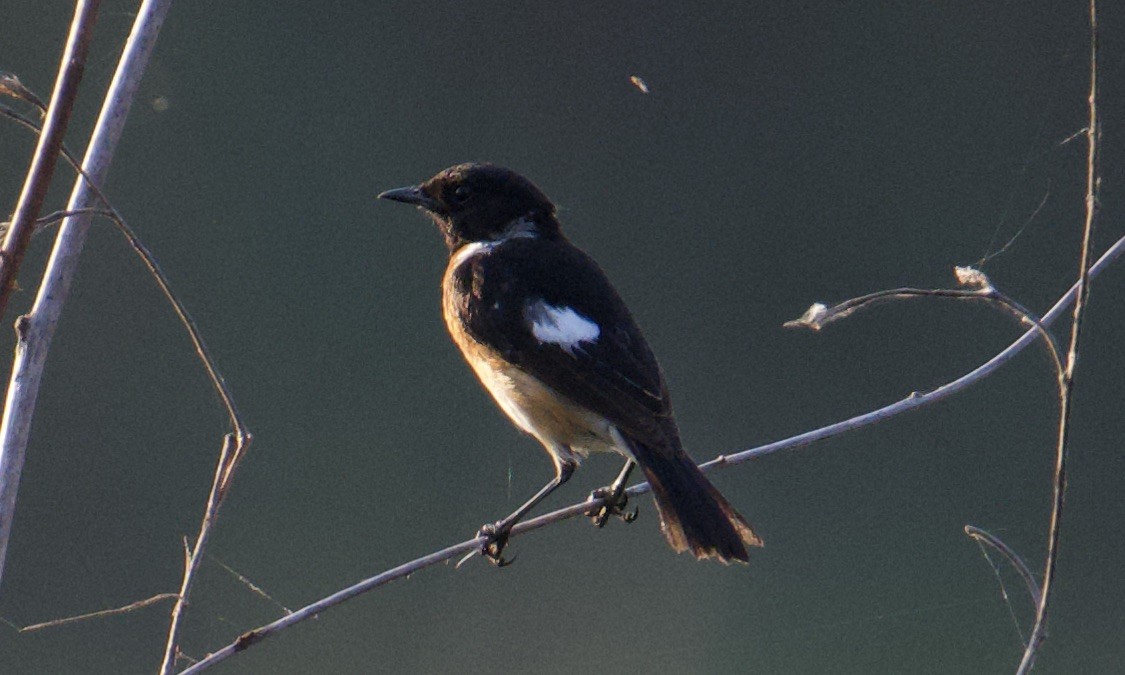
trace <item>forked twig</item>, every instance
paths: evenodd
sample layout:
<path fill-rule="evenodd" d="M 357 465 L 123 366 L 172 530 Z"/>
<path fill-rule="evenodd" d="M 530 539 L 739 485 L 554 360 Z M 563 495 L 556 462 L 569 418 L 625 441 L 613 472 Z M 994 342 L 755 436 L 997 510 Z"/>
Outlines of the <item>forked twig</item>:
<path fill-rule="evenodd" d="M 817 332 L 831 323 L 848 318 L 862 310 L 891 301 L 928 297 L 945 298 L 985 302 L 1003 310 L 1024 324 L 1032 327 L 1042 339 L 1051 357 L 1060 386 L 1064 372 L 1059 347 L 1054 337 L 1043 324 L 1041 319 L 1013 299 L 996 289 L 981 271 L 967 267 L 955 267 L 955 274 L 961 285 L 974 287 L 970 289 L 939 289 L 899 288 L 875 292 L 847 300 L 830 307 L 820 303 L 813 304 L 800 318 L 782 324 L 788 328 L 806 328 Z"/>
<path fill-rule="evenodd" d="M 233 396 L 218 368 L 198 328 L 186 307 L 173 290 L 165 274 L 152 253 L 136 234 L 96 184 L 66 148 L 61 146 L 61 153 L 85 181 L 86 185 L 105 208 L 78 208 L 59 211 L 37 220 L 36 229 L 70 218 L 96 216 L 106 217 L 112 221 L 141 259 L 187 331 L 197 354 L 201 360 L 211 382 L 227 411 L 233 431 L 225 438 L 219 461 L 219 467 L 208 503 L 200 537 L 204 542 L 209 536 L 209 529 L 213 524 L 218 505 L 229 489 L 231 478 L 252 437 L 235 404 Z M 174 637 L 183 618 L 183 595 L 171 594 L 178 599 L 173 614 L 169 643 L 174 645 Z M 39 131 L 38 125 L 13 111 L 0 107 L 0 111 L 33 131 Z M 189 554 L 186 559 L 185 577 L 193 576 L 200 563 Z M 182 583 L 189 591 L 193 583 L 186 577 Z M 25 90 L 23 98 L 30 101 L 34 94 Z M 176 654 L 184 656 L 176 645 Z"/>
<path fill-rule="evenodd" d="M 251 436 L 244 420 L 238 410 L 231 392 L 200 332 L 197 325 L 184 304 L 173 290 L 169 280 L 152 253 L 126 221 L 65 145 L 60 146 L 60 153 L 77 173 L 86 181 L 86 186 L 104 208 L 88 207 L 57 211 L 37 219 L 35 227 L 36 231 L 68 218 L 91 216 L 105 217 L 112 221 L 140 258 L 173 308 L 179 320 L 187 332 L 195 350 L 225 408 L 234 433 L 238 438 L 247 439 Z M 0 113 L 19 123 L 33 132 L 39 133 L 41 129 L 37 123 L 1 105 Z M 33 103 L 39 100 L 32 91 L 20 85 L 19 97 Z M 9 74 L 0 72 L 0 83 L 10 79 L 19 80 Z M 5 230 L 10 224 L 0 222 L 0 231 Z M 230 468 L 225 475 L 224 488 L 229 480 Z M 5 93 L 6 87 L 0 85 L 0 93 Z M 248 443 L 243 439 L 243 448 Z"/>
<path fill-rule="evenodd" d="M 33 310 L 19 322 L 20 334 L 5 420 L 10 415 L 17 419 L 22 436 L 20 447 L 26 447 L 27 435 L 47 351 L 75 271 L 88 226 L 86 213 L 66 218 L 61 228 Z M 110 211 L 111 207 L 97 187 L 104 176 L 161 26 L 171 4 L 171 0 L 143 0 L 100 114 L 67 210 L 77 212 L 90 207 L 92 194 L 97 195 Z M 186 562 L 180 591 L 173 608 L 161 672 L 172 673 L 179 650 L 177 643 L 190 591 L 221 502 L 229 488 L 234 469 L 250 444 L 251 436 L 238 415 L 227 389 L 181 303 L 169 296 L 181 319 L 188 327 L 197 351 L 204 359 L 231 417 L 234 430 L 225 437 L 195 546 Z M 129 240 L 157 277 L 163 291 L 169 293 L 166 280 L 146 250 L 133 235 Z M 19 87 L 7 89 L 19 93 Z"/>
<path fill-rule="evenodd" d="M 177 654 L 180 650 L 178 642 L 179 632 L 183 622 L 189 597 L 218 513 L 222 500 L 222 487 L 232 453 L 236 451 L 237 441 L 233 433 L 225 436 L 222 448 L 203 517 L 194 547 L 185 552 L 185 567 L 180 590 L 172 611 L 170 625 L 161 668 L 161 674 L 170 675 L 174 672 Z"/>

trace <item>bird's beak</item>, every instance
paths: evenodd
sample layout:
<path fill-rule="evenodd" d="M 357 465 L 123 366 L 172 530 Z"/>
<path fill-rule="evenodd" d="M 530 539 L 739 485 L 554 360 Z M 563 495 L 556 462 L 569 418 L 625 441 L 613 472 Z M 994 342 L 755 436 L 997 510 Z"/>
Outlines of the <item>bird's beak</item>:
<path fill-rule="evenodd" d="M 388 190 L 378 195 L 377 198 L 401 202 L 418 206 L 429 211 L 435 211 L 439 204 L 427 193 L 419 186 L 413 186 Z"/>

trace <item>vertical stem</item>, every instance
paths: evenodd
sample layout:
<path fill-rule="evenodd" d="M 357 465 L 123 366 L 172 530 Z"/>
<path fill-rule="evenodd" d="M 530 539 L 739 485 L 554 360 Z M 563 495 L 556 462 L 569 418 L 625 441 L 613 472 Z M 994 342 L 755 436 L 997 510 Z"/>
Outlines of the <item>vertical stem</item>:
<path fill-rule="evenodd" d="M 82 76 L 100 0 L 78 0 L 57 78 L 29 171 L 8 231 L 0 248 L 0 317 L 15 286 L 21 263 L 35 228 L 35 224 L 50 184 Z M 19 426 L 19 420 L 13 415 L 11 389 L 0 427 L 0 578 L 3 572 L 17 498 L 18 485 L 25 458 L 27 431 L 12 434 L 13 425 Z M 22 320 L 17 323 L 18 334 L 17 357 L 25 350 L 26 323 Z M 28 414 L 27 427 L 31 424 Z"/>
<path fill-rule="evenodd" d="M 1082 321 L 1089 296 L 1089 262 L 1092 236 L 1097 205 L 1097 148 L 1098 126 L 1096 98 L 1097 92 L 1097 66 L 1098 40 L 1096 0 L 1090 0 L 1089 7 L 1091 37 L 1090 60 L 1089 122 L 1086 132 L 1088 147 L 1087 165 L 1086 214 L 1081 248 L 1077 297 L 1074 308 L 1066 366 L 1060 389 L 1060 413 L 1056 452 L 1052 510 L 1049 529 L 1048 547 L 1041 593 L 1038 604 L 1034 626 L 1017 671 L 1017 675 L 1025 675 L 1033 668 L 1039 647 L 1046 636 L 1046 623 L 1057 560 L 1066 483 L 1066 462 L 1074 380 Z"/>
<path fill-rule="evenodd" d="M 185 615 L 188 599 L 212 529 L 222 498 L 221 489 L 229 461 L 238 448 L 239 443 L 233 434 L 226 435 L 217 464 L 216 470 L 204 515 L 195 544 L 187 558 L 179 595 L 173 607 L 168 635 L 160 671 L 161 675 L 173 675 L 178 651 L 179 632 Z"/>

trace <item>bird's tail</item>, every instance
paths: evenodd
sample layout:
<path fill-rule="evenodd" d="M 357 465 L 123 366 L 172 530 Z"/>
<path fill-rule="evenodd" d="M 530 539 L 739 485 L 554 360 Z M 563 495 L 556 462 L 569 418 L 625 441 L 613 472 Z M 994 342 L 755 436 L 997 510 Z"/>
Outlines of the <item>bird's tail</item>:
<path fill-rule="evenodd" d="M 670 452 L 651 448 L 630 439 L 630 449 L 652 487 L 661 522 L 661 528 L 670 546 L 677 552 L 690 551 L 699 559 L 713 558 L 725 564 L 735 561 L 748 562 L 747 546 L 762 546 L 762 542 L 744 519 L 709 481 L 686 453 L 681 450 Z"/>

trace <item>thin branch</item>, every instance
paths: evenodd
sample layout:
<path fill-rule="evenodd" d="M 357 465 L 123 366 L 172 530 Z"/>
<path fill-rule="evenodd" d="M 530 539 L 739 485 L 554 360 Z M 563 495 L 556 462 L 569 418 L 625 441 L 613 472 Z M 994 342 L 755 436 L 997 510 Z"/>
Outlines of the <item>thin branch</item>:
<path fill-rule="evenodd" d="M 174 293 L 151 253 L 125 223 L 97 186 L 105 172 L 161 26 L 171 4 L 170 0 L 143 0 L 106 99 L 83 167 L 76 166 L 81 178 L 76 185 L 67 209 L 70 213 L 62 227 L 33 312 L 22 321 L 21 346 L 26 342 L 30 353 L 38 347 L 37 357 L 23 361 L 19 352 L 13 372 L 11 389 L 15 390 L 21 366 L 27 367 L 29 383 L 22 404 L 25 409 L 25 425 L 29 425 L 43 365 L 63 301 L 70 285 L 88 226 L 90 193 L 99 199 L 145 263 L 186 328 L 199 355 L 230 416 L 233 431 L 225 437 L 195 547 L 187 558 L 180 593 L 173 608 L 161 672 L 170 673 L 174 669 L 176 657 L 182 654 L 177 643 L 190 592 L 221 503 L 229 489 L 234 472 L 253 438 L 236 409 L 233 398 L 190 315 Z M 40 328 L 42 335 L 38 341 L 25 334 L 35 329 L 41 303 L 46 313 Z M 34 103 L 21 86 L 8 86 L 4 91 Z M 35 124 L 4 108 L 6 115 L 34 129 Z M 23 442 L 25 448 L 27 431 L 25 427 Z M 50 292 L 56 284 L 60 290 Z"/>
<path fill-rule="evenodd" d="M 1089 298 L 1091 274 L 1089 263 L 1097 204 L 1098 180 L 1097 173 L 1098 153 L 1097 80 L 1098 34 L 1096 0 L 1089 0 L 1090 42 L 1090 87 L 1088 99 L 1089 119 L 1086 136 L 1088 148 L 1086 171 L 1085 217 L 1080 254 L 1077 299 L 1074 306 L 1069 346 L 1060 397 L 1060 410 L 1053 484 L 1052 507 L 1041 596 L 1038 603 L 1034 625 L 1016 674 L 1024 675 L 1033 669 L 1039 648 L 1046 637 L 1046 624 L 1057 561 L 1066 486 L 1066 466 L 1075 373 L 1084 312 Z"/>
<path fill-rule="evenodd" d="M 985 302 L 1001 309 L 1024 324 L 1031 326 L 1037 331 L 1047 348 L 1060 383 L 1064 373 L 1059 347 L 1053 335 L 1048 331 L 1039 318 L 1019 303 L 994 287 L 983 272 L 969 267 L 956 267 L 955 272 L 960 284 L 975 286 L 972 290 L 958 289 L 936 289 L 902 288 L 879 291 L 844 301 L 831 307 L 818 303 L 812 305 L 800 318 L 782 324 L 788 328 L 805 328 L 815 331 L 820 331 L 829 324 L 848 318 L 862 310 L 891 301 L 928 297 L 947 298 Z"/>
<path fill-rule="evenodd" d="M 21 633 L 35 631 L 87 620 L 123 614 L 131 612 L 157 603 L 163 600 L 179 597 L 174 593 L 162 593 L 124 606 L 89 613 L 35 624 L 20 628 Z"/>
<path fill-rule="evenodd" d="M 9 96 L 29 102 L 34 106 L 40 110 L 41 114 L 45 117 L 47 106 L 35 93 L 24 85 L 15 74 L 5 72 L 0 72 L 0 94 Z"/>
<path fill-rule="evenodd" d="M 0 250 L 0 317 L 15 285 L 20 266 L 34 230 L 35 224 L 52 177 L 82 75 L 100 0 L 79 0 L 76 9 L 49 107 L 25 183 Z M 18 485 L 24 462 L 28 434 L 20 433 L 21 419 L 11 406 L 14 387 L 9 389 L 9 396 L 0 425 L 0 579 L 3 573 L 17 498 Z"/>
<path fill-rule="evenodd" d="M 75 271 L 88 226 L 87 215 L 68 219 L 63 223 L 32 313 L 20 321 L 20 335 L 5 421 L 13 409 L 21 411 L 22 433 L 21 447 L 26 447 L 27 432 L 48 348 Z M 161 26 L 171 4 L 171 0 L 143 0 L 109 90 L 84 162 L 82 176 L 76 184 L 68 206 L 69 212 L 87 208 L 91 200 L 91 185 L 97 185 L 103 178 Z M 229 487 L 234 469 L 252 439 L 240 421 L 225 387 L 220 386 L 221 393 L 236 429 L 225 437 L 196 543 L 186 563 L 180 592 L 173 608 L 161 672 L 172 673 L 179 650 L 177 643 L 191 589 L 222 500 Z M 196 331 L 191 330 L 197 351 L 206 358 L 206 350 Z M 221 384 L 222 379 L 208 362 L 208 369 L 214 381 Z M 136 246 L 138 241 L 134 236 L 131 241 L 139 253 L 146 252 Z M 183 306 L 173 302 L 179 313 Z"/>
<path fill-rule="evenodd" d="M 78 0 L 58 74 L 43 125 L 21 194 L 0 250 L 0 316 L 4 313 L 11 293 L 15 288 L 20 266 L 34 230 L 34 222 L 38 215 L 50 184 L 85 69 L 86 59 L 101 0 Z M 3 91 L 22 98 L 26 89 L 18 80 L 5 79 Z"/>
<path fill-rule="evenodd" d="M 216 470 L 207 502 L 205 511 L 195 543 L 186 558 L 180 591 L 172 611 L 170 625 L 160 672 L 164 675 L 170 675 L 174 672 L 176 656 L 179 651 L 178 641 L 189 597 L 211 533 L 223 498 L 222 489 L 224 479 L 230 467 L 230 457 L 238 448 L 238 441 L 233 433 L 225 435 L 223 446 L 216 466 Z"/>
<path fill-rule="evenodd" d="M 140 258 L 173 308 L 179 320 L 187 332 L 212 384 L 225 407 L 233 429 L 237 437 L 244 439 L 250 438 L 250 433 L 236 406 L 233 396 L 198 328 L 184 304 L 172 289 L 170 282 L 152 253 L 90 177 L 64 144 L 59 150 L 67 161 L 86 182 L 87 186 L 104 208 L 91 207 L 57 211 L 36 220 L 36 231 L 64 219 L 80 216 L 95 216 L 106 217 L 112 221 Z M 41 129 L 36 123 L 0 105 L 0 114 L 4 114 L 37 134 Z M 24 88 L 25 100 L 35 101 L 34 93 Z M 0 223 L 0 231 L 4 231 L 9 223 Z M 0 74 L 0 83 L 6 76 L 13 78 L 10 74 Z"/>
<path fill-rule="evenodd" d="M 250 434 L 234 402 L 233 396 L 205 342 L 201 332 L 186 307 L 171 287 L 170 282 L 151 251 L 140 239 L 115 208 L 87 208 L 56 211 L 36 221 L 41 228 L 64 219 L 79 216 L 96 216 L 108 218 L 125 238 L 146 267 L 187 332 L 195 350 L 226 410 L 236 437 L 244 439 L 249 438 Z"/>
<path fill-rule="evenodd" d="M 1039 328 L 1033 328 L 981 366 L 935 390 L 924 394 L 915 393 L 898 402 L 861 415 L 796 436 L 727 456 L 721 456 L 699 466 L 705 471 L 730 466 L 782 450 L 794 449 L 884 420 L 920 406 L 939 401 L 976 383 L 1009 361 L 1035 341 Z M 359 595 L 424 569 L 478 549 L 485 543 L 485 537 L 476 537 L 411 561 L 350 586 L 275 621 L 245 633 L 233 642 L 181 672 L 185 675 L 198 673 L 292 626 Z M 517 524 L 510 535 L 514 538 L 534 530 L 584 514 L 593 507 L 602 505 L 601 500 L 595 499 L 575 504 Z M 1090 270 L 1090 277 L 1095 277 L 1125 253 L 1125 236 L 1104 253 Z M 1074 299 L 1077 289 L 1075 284 L 1041 319 L 1041 326 L 1048 326 L 1060 317 Z M 649 492 L 651 488 L 647 482 L 628 487 L 627 493 L 633 497 Z"/>

